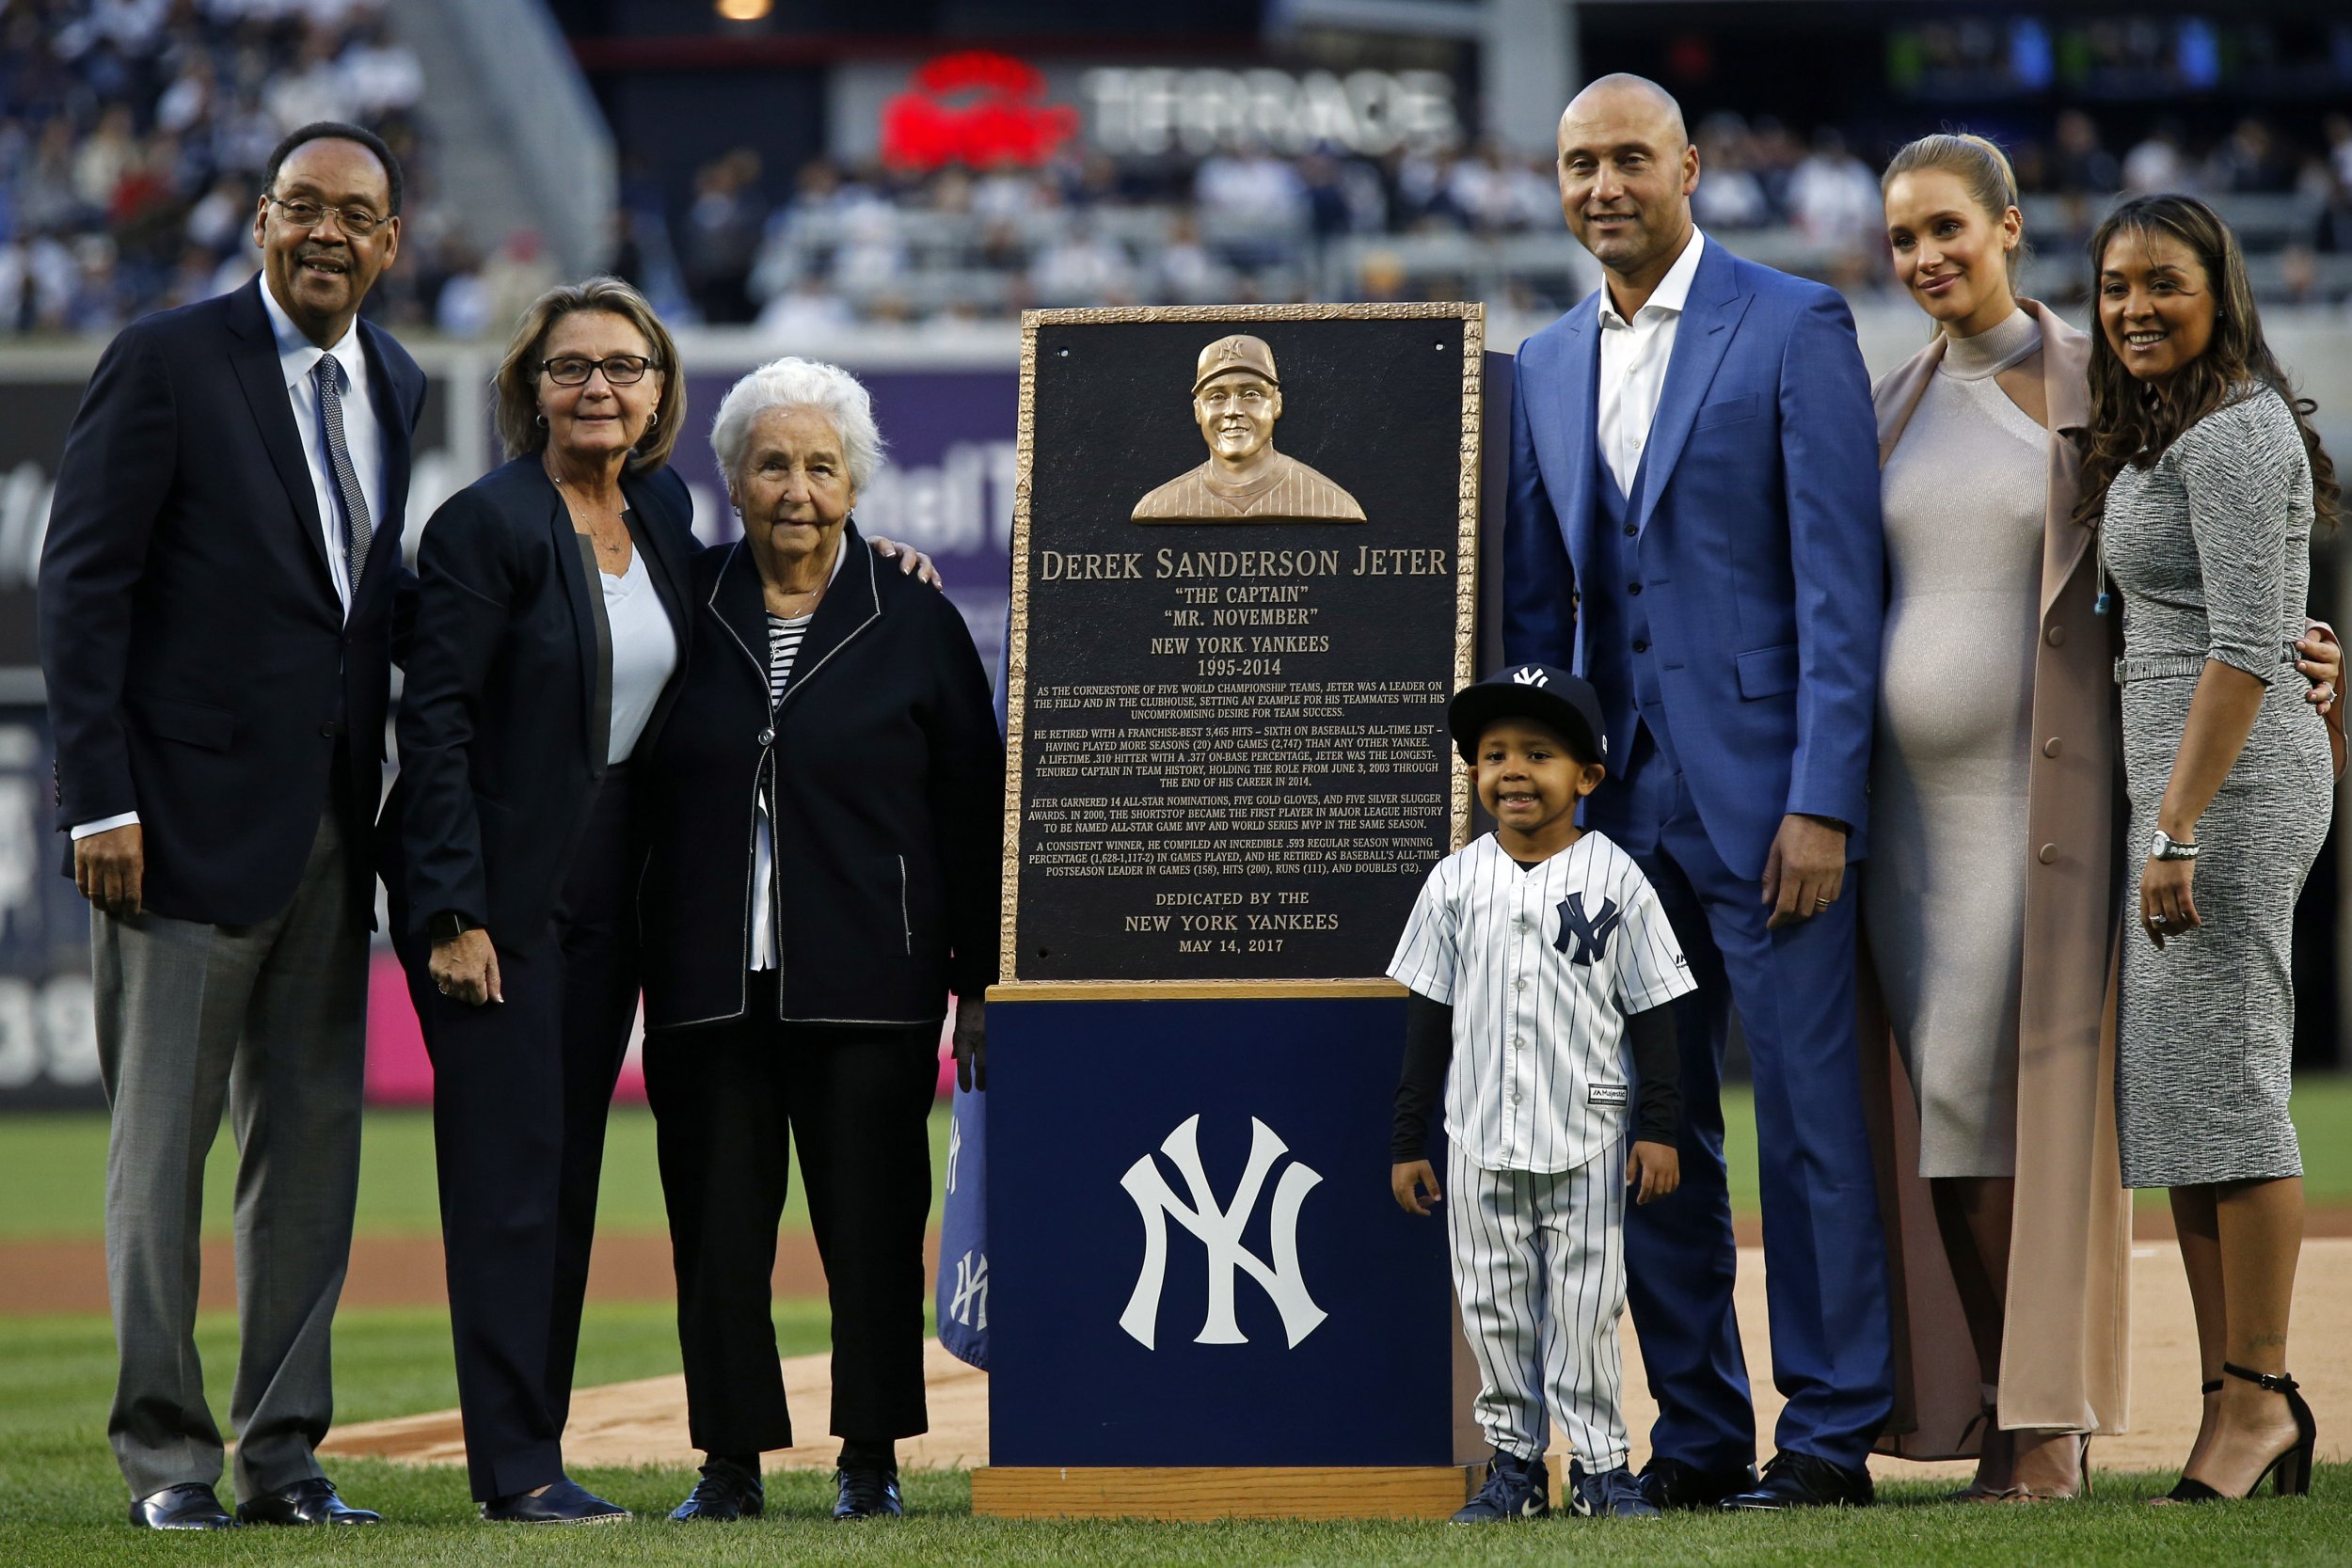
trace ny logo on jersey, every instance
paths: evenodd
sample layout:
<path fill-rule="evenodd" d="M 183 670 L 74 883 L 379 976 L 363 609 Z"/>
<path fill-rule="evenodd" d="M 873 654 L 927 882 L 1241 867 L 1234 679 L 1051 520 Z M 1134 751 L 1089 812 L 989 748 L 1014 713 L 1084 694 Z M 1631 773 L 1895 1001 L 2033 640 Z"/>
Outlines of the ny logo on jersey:
<path fill-rule="evenodd" d="M 1590 966 L 1604 953 L 1610 937 L 1623 917 L 1613 901 L 1604 897 L 1598 917 L 1588 920 L 1584 911 L 1582 892 L 1570 892 L 1557 908 L 1562 923 L 1553 944 L 1558 950 L 1569 954 L 1571 962 Z"/>
<path fill-rule="evenodd" d="M 955 1282 L 947 1315 L 961 1325 L 985 1332 L 988 1328 L 987 1300 L 989 1286 L 987 1259 L 981 1254 L 975 1263 L 975 1253 L 968 1249 L 957 1262 Z"/>
<path fill-rule="evenodd" d="M 1250 1153 L 1229 1207 L 1217 1207 L 1198 1149 L 1198 1115 L 1180 1123 L 1160 1147 L 1183 1177 L 1190 1196 L 1189 1205 L 1176 1196 L 1150 1153 L 1141 1157 L 1123 1174 L 1120 1184 L 1138 1207 L 1145 1227 L 1144 1258 L 1136 1286 L 1119 1321 L 1121 1328 L 1147 1349 L 1153 1349 L 1168 1256 L 1168 1217 L 1172 1216 L 1203 1244 L 1208 1256 L 1206 1316 L 1197 1344 L 1247 1344 L 1235 1319 L 1235 1273 L 1245 1273 L 1264 1291 L 1279 1311 L 1289 1347 L 1296 1347 L 1327 1316 L 1311 1297 L 1300 1272 L 1297 1243 L 1298 1213 L 1306 1195 L 1323 1180 L 1322 1175 L 1294 1159 L 1278 1182 L 1269 1212 L 1271 1264 L 1245 1249 L 1241 1240 L 1269 1171 L 1289 1151 L 1279 1136 L 1253 1117 Z"/>

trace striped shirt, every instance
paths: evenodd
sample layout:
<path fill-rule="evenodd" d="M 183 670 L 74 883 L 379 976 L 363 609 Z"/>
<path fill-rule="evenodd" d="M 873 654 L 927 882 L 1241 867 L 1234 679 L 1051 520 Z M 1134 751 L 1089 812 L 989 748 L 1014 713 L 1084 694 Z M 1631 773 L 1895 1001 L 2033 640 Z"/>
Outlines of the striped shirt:
<path fill-rule="evenodd" d="M 1555 1173 L 1576 1168 L 1623 1137 L 1630 1122 L 1631 1090 L 1623 1015 L 1645 1011 L 1694 989 L 1687 960 L 1648 881 L 1629 856 L 1602 833 L 1587 830 L 1572 846 L 1525 870 L 1488 833 L 1432 868 L 1388 973 L 1416 993 L 1453 1008 L 1453 1057 L 1446 1083 L 1444 1111 L 1447 1137 L 1484 1169 Z"/>
<path fill-rule="evenodd" d="M 769 657 L 768 671 L 771 708 L 780 704 L 792 667 L 813 616 L 813 612 L 796 617 L 782 617 L 770 612 L 767 616 L 769 634 Z"/>

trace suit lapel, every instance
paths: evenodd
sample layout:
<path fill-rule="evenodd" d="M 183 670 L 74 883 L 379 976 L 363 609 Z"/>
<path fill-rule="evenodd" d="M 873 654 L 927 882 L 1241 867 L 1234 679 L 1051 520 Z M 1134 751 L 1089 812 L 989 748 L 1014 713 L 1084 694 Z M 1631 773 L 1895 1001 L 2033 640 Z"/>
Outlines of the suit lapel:
<path fill-rule="evenodd" d="M 589 581 L 589 574 L 596 570 L 582 554 L 570 514 L 561 494 L 551 483 L 546 486 L 547 503 L 546 522 L 558 573 L 571 611 L 580 664 L 586 676 L 581 683 L 583 733 L 591 741 L 595 764 L 601 768 L 604 752 L 601 742 L 609 723 L 609 697 L 601 703 L 599 688 L 605 678 L 598 627 L 599 602 L 591 602 L 590 594 L 601 594 L 601 585 Z"/>
<path fill-rule="evenodd" d="M 1597 292 L 1566 318 L 1565 374 L 1556 383 L 1564 388 L 1561 405 L 1547 411 L 1536 428 L 1565 443 L 1557 468 L 1565 482 L 1558 493 L 1555 515 L 1560 519 L 1572 562 L 1581 563 L 1588 558 L 1585 548 L 1593 514 L 1592 490 L 1597 472 L 1597 406 L 1598 390 L 1600 329 L 1598 319 L 1600 294 Z"/>
<path fill-rule="evenodd" d="M 628 503 L 628 515 L 633 546 L 647 558 L 649 575 L 681 650 L 689 635 L 691 614 L 686 594 L 691 568 L 686 555 L 684 530 L 654 526 L 650 505 L 651 486 L 637 476 L 624 476 L 622 488 Z"/>
<path fill-rule="evenodd" d="M 1697 272 L 1680 321 L 1659 406 L 1634 483 L 1633 515 L 1637 529 L 1645 529 L 1689 436 L 1699 407 L 1722 362 L 1751 297 L 1740 292 L 1729 253 L 1710 241 L 1702 252 Z"/>
<path fill-rule="evenodd" d="M 253 416 L 264 449 L 286 491 L 295 519 L 322 575 L 321 585 L 332 595 L 331 568 L 312 480 L 286 389 L 283 368 L 270 323 L 259 297 L 263 282 L 258 277 L 233 297 L 228 320 L 237 341 L 230 356 Z"/>
<path fill-rule="evenodd" d="M 768 637 L 761 580 L 748 543 L 736 540 L 713 584 L 707 605 L 732 642 L 750 664 L 763 699 L 769 689 Z"/>
<path fill-rule="evenodd" d="M 853 520 L 845 524 L 838 547 L 845 554 L 830 588 L 820 601 L 795 658 L 782 703 L 789 704 L 810 680 L 818 675 L 840 648 L 880 618 L 879 557 L 862 539 Z"/>
<path fill-rule="evenodd" d="M 354 602 L 358 603 L 360 587 L 370 586 L 393 570 L 402 557 L 398 547 L 404 524 L 412 453 L 405 403 L 390 376 L 381 344 L 382 332 L 363 319 L 355 319 L 355 329 L 359 332 L 368 365 L 370 400 L 382 440 L 382 498 L 373 526 L 362 584 L 355 584 Z"/>

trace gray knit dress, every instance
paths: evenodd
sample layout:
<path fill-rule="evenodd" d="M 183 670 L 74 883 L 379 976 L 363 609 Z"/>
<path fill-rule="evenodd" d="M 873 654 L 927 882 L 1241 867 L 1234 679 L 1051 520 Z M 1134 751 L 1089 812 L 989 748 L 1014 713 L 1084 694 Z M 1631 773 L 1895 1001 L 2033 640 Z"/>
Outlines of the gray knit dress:
<path fill-rule="evenodd" d="M 2324 725 L 2304 699 L 2308 684 L 2291 662 L 2304 618 L 2313 511 L 2309 466 L 2294 415 L 2276 392 L 2259 388 L 2185 432 L 2149 468 L 2126 467 L 2113 480 L 2103 509 L 2106 562 L 2123 596 L 2124 657 L 2119 662 L 2130 821 L 2116 1090 L 2122 1177 L 2128 1187 L 2160 1187 L 2299 1176 L 2302 1162 L 2288 1106 L 2294 1015 L 2290 962 L 2293 909 L 2329 824 L 2333 769 Z M 2194 691 L 2208 658 L 2269 683 L 2250 737 L 2194 832 L 2201 847 L 2191 894 L 2203 925 L 2153 946 L 2137 922 L 2140 879 Z"/>

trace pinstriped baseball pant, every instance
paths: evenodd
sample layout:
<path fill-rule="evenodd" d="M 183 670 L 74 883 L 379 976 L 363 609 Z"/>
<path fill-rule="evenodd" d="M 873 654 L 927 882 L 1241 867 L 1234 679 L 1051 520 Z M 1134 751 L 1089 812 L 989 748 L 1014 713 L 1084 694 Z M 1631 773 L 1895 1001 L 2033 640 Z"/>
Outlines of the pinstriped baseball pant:
<path fill-rule="evenodd" d="M 1465 1332 L 1483 1380 L 1473 1411 L 1482 1432 L 1498 1449 L 1537 1459 L 1548 1448 L 1547 1399 L 1575 1453 L 1590 1472 L 1616 1468 L 1627 1462 L 1629 1448 L 1622 1408 L 1623 1373 L 1617 1324 L 1627 1298 L 1623 1245 L 1626 1146 L 1619 1138 L 1580 1167 L 1553 1174 L 1486 1170 L 1449 1148 L 1446 1212 L 1455 1287 Z"/>

